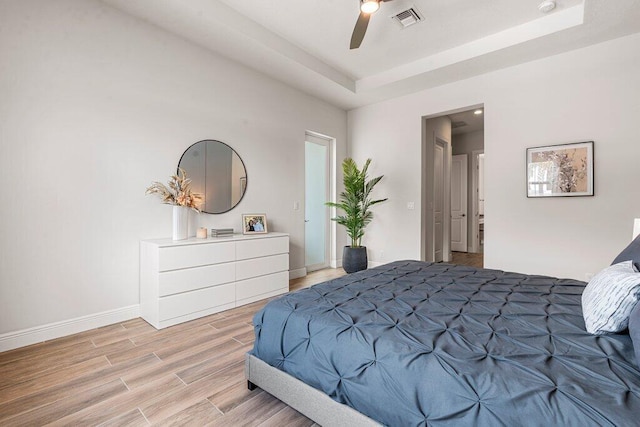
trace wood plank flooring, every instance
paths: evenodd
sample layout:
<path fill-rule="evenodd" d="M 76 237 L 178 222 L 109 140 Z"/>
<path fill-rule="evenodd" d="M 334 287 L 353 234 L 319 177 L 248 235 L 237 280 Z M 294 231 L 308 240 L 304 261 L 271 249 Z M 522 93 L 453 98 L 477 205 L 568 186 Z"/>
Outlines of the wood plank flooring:
<path fill-rule="evenodd" d="M 0 425 L 5 426 L 94 426 L 176 426 L 185 425 L 204 426 L 314 426 L 311 420 L 259 389 L 252 392 L 247 390 L 244 374 L 244 355 L 253 345 L 252 317 L 268 300 L 258 302 L 157 331 L 142 319 L 136 319 L 9 351 L 0 354 Z M 327 269 L 311 273 L 305 277 L 290 281 L 290 289 L 295 290 L 343 275 L 343 269 Z"/>
<path fill-rule="evenodd" d="M 163 426 L 195 425 L 228 426 L 313 426 L 313 422 L 286 405 L 261 390 L 248 391 L 244 375 L 244 354 L 252 348 L 254 337 L 251 317 L 268 302 L 265 300 L 157 331 L 140 318 L 9 351 L 0 354 L 0 426 L 67 426 L 71 425 L 130 426 L 158 425 Z M 324 269 L 290 282 L 290 289 L 295 290 L 343 275 L 343 269 Z M 453 263 L 482 267 L 482 254 L 454 254 Z"/>
<path fill-rule="evenodd" d="M 452 260 L 450 261 L 452 264 L 465 265 L 479 268 L 483 268 L 483 253 L 472 253 L 456 252 L 452 252 Z"/>

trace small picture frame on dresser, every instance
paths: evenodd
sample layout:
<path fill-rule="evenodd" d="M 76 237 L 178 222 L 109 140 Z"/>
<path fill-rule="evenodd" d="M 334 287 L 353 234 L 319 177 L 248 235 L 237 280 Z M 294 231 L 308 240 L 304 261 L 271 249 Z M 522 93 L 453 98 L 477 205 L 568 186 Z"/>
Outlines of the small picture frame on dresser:
<path fill-rule="evenodd" d="M 263 234 L 268 232 L 267 227 L 267 221 L 266 214 L 243 214 L 242 217 L 243 230 L 243 234 Z"/>

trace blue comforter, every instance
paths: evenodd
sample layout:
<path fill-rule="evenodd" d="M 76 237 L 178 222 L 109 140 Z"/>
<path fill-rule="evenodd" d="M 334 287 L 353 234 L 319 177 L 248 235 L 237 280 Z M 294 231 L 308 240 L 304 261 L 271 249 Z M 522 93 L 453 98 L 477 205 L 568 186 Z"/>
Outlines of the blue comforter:
<path fill-rule="evenodd" d="M 619 426 L 640 425 L 640 372 L 635 364 L 632 344 L 628 335 L 592 336 L 585 331 L 580 300 L 585 283 L 576 281 L 443 264 L 432 264 L 414 261 L 398 261 L 301 290 L 270 302 L 254 318 L 256 339 L 253 352 L 255 356 L 385 425 L 393 426 L 436 425 L 474 426 Z"/>

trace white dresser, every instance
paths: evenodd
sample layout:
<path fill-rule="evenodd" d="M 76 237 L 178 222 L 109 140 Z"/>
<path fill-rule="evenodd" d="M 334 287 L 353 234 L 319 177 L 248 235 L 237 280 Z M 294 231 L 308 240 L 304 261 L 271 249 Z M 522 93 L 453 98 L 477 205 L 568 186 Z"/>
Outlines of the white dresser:
<path fill-rule="evenodd" d="M 159 329 L 273 296 L 289 291 L 289 236 L 283 232 L 251 235 L 235 235 L 227 237 L 174 241 L 170 239 L 144 240 L 140 244 L 140 315 L 150 324 Z"/>

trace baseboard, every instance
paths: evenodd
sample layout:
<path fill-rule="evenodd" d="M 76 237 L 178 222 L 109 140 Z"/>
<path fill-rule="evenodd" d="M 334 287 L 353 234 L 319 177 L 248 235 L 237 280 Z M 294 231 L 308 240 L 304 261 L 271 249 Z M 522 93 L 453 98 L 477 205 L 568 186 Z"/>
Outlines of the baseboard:
<path fill-rule="evenodd" d="M 300 269 L 290 270 L 289 273 L 289 279 L 291 280 L 307 276 L 307 272 L 306 268 L 298 268 Z"/>
<path fill-rule="evenodd" d="M 369 261 L 368 264 L 368 268 L 371 268 L 383 265 L 386 264 L 383 262 Z"/>
<path fill-rule="evenodd" d="M 138 304 L 130 306 L 67 320 L 7 333 L 0 335 L 0 352 L 42 342 L 85 331 L 136 318 L 140 316 L 140 306 Z"/>
<path fill-rule="evenodd" d="M 340 259 L 333 259 L 335 260 L 331 260 L 330 264 L 331 268 L 341 268 L 342 266 L 342 260 Z"/>

